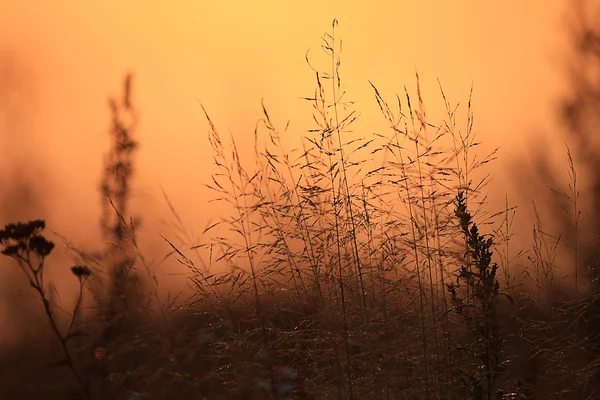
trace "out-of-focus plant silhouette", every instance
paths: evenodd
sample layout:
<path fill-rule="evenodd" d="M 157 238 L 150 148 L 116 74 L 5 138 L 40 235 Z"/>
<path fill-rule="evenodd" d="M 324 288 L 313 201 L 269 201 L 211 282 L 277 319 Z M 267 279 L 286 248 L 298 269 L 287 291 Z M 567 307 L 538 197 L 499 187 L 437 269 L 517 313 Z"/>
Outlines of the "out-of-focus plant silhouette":
<path fill-rule="evenodd" d="M 559 102 L 557 108 L 558 120 L 566 146 L 565 163 L 559 162 L 542 147 L 545 143 L 544 139 L 536 138 L 529 154 L 532 166 L 527 185 L 533 185 L 543 194 L 544 204 L 534 204 L 536 220 L 533 230 L 534 247 L 528 258 L 531 268 L 529 275 L 537 293 L 534 300 L 544 311 L 544 315 L 525 320 L 524 335 L 531 345 L 532 359 L 545 363 L 545 368 L 536 372 L 534 392 L 541 396 L 567 396 L 578 399 L 597 398 L 598 393 L 594 391 L 600 381 L 597 365 L 600 359 L 600 178 L 600 142 L 597 138 L 600 127 L 600 3 L 585 0 L 569 1 L 567 26 L 569 41 L 568 57 L 563 58 L 566 62 L 558 67 L 565 68 L 569 90 Z M 542 226 L 538 210 L 544 210 L 551 223 Z M 557 164 L 568 168 L 556 168 Z"/>
<path fill-rule="evenodd" d="M 561 241 L 570 251 L 577 252 L 576 264 L 570 272 L 582 278 L 578 284 L 592 283 L 600 290 L 598 281 L 600 254 L 599 242 L 600 232 L 600 177 L 597 173 L 600 169 L 600 142 L 596 139 L 600 124 L 600 6 L 585 0 L 572 1 L 568 27 L 571 46 L 570 55 L 567 59 L 567 77 L 570 87 L 569 92 L 558 104 L 558 117 L 563 129 L 567 150 L 569 186 L 564 190 L 562 170 L 558 171 L 553 167 L 558 163 L 542 150 L 534 152 L 535 177 L 544 185 L 547 193 L 554 192 L 555 196 L 548 196 L 543 199 L 550 210 L 557 230 L 564 233 Z M 581 194 L 585 187 L 585 199 Z M 578 170 L 582 171 L 582 176 L 577 175 Z"/>
<path fill-rule="evenodd" d="M 139 293 L 139 278 L 134 270 L 136 259 L 132 239 L 134 235 L 133 231 L 139 226 L 139 220 L 129 216 L 129 204 L 131 196 L 131 184 L 134 173 L 134 157 L 139 143 L 132 137 L 137 125 L 137 112 L 132 103 L 132 88 L 133 76 L 130 72 L 124 79 L 121 99 L 110 98 L 111 125 L 110 129 L 111 147 L 105 158 L 105 164 L 100 187 L 102 206 L 102 217 L 100 222 L 104 240 L 109 244 L 103 256 L 107 278 L 94 288 L 101 293 L 99 297 L 105 300 L 104 306 L 106 325 L 103 336 L 105 341 L 112 341 L 125 326 L 127 318 L 132 316 L 131 313 L 139 309 L 136 305 L 136 293 Z"/>
<path fill-rule="evenodd" d="M 564 124 L 567 140 L 572 149 L 575 160 L 582 167 L 589 190 L 585 191 L 590 212 L 585 216 L 588 221 L 584 226 L 584 237 L 580 244 L 581 259 L 577 267 L 578 271 L 588 276 L 596 290 L 600 289 L 598 278 L 600 274 L 600 251 L 598 240 L 600 236 L 600 177 L 596 171 L 600 171 L 600 143 L 597 139 L 600 121 L 600 6 L 596 2 L 579 0 L 573 3 L 570 31 L 574 54 L 568 66 L 571 92 L 560 105 L 561 120 Z M 569 224 L 573 232 L 573 218 L 563 220 L 563 229 L 568 232 Z"/>

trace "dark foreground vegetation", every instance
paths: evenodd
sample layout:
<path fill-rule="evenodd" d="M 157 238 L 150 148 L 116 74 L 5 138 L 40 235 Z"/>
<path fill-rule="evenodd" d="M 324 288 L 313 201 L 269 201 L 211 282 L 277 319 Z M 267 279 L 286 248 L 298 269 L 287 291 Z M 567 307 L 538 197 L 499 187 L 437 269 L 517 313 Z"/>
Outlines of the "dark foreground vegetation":
<path fill-rule="evenodd" d="M 361 135 L 349 129 L 357 116 L 342 89 L 336 21 L 323 41 L 329 69 L 315 69 L 316 87 L 311 98 L 315 126 L 304 136 L 299 149 L 285 149 L 287 132 L 274 125 L 266 109 L 256 131 L 256 163 L 244 165 L 233 142 L 227 146 L 205 110 L 217 170 L 209 184 L 217 200 L 230 204 L 232 212 L 210 226 L 206 233 L 216 232 L 212 241 L 182 246 L 165 237 L 170 250 L 167 260 L 188 269 L 191 298 L 161 297 L 154 267 L 138 249 L 136 234 L 142 222 L 127 209 L 137 144 L 133 136 L 136 112 L 131 100 L 131 77 L 126 78 L 123 99 L 110 102 L 113 117 L 112 142 L 101 184 L 104 211 L 101 226 L 109 249 L 96 255 L 69 248 L 76 262 L 73 266 L 52 265 L 53 243 L 46 237 L 44 220 L 8 224 L 0 232 L 1 251 L 24 276 L 41 305 L 43 320 L 31 322 L 48 334 L 31 335 L 18 346 L 0 350 L 0 398 L 5 399 L 585 399 L 600 399 L 600 307 L 596 250 L 582 220 L 576 169 L 569 149 L 570 184 L 566 192 L 555 186 L 559 205 L 566 209 L 562 236 L 548 234 L 537 218 L 531 250 L 511 242 L 515 210 L 508 204 L 499 212 L 487 212 L 485 168 L 496 156 L 477 154 L 470 99 L 466 107 L 453 106 L 441 91 L 447 117 L 439 123 L 429 122 L 417 81 L 416 96 L 406 91 L 389 102 L 370 84 L 388 131 Z M 73 310 L 61 309 L 43 276 L 48 268 L 70 268 L 80 288 Z M 582 118 L 582 94 L 568 106 L 567 120 Z M 185 233 L 185 226 L 171 206 L 176 224 Z M 565 248 L 569 257 L 557 257 L 558 248 Z M 568 269 L 569 279 L 558 273 Z"/>

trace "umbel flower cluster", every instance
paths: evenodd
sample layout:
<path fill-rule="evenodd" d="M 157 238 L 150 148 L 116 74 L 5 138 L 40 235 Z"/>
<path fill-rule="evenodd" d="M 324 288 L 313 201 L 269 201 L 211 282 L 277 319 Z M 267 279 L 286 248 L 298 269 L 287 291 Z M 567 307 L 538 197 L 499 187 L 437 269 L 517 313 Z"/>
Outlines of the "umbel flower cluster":
<path fill-rule="evenodd" d="M 33 252 L 41 257 L 45 257 L 49 255 L 55 246 L 54 243 L 46 239 L 41 233 L 45 226 L 45 220 L 35 220 L 25 223 L 13 223 L 6 225 L 4 229 L 0 230 L 0 244 L 5 248 L 1 251 L 4 255 L 19 259 L 23 258 L 27 252 Z"/>
<path fill-rule="evenodd" d="M 44 278 L 45 260 L 55 247 L 54 243 L 45 238 L 42 234 L 45 224 L 44 220 L 38 219 L 25 223 L 19 222 L 6 225 L 0 232 L 0 246 L 2 254 L 15 260 L 28 279 L 31 286 L 37 293 L 41 300 L 52 331 L 60 343 L 64 358 L 58 365 L 66 365 L 71 371 L 86 398 L 91 399 L 89 383 L 79 372 L 76 368 L 72 352 L 68 346 L 69 339 L 84 334 L 75 329 L 77 317 L 81 307 L 84 287 L 86 280 L 92 275 L 89 267 L 82 265 L 71 266 L 71 271 L 79 281 L 80 287 L 79 294 L 72 315 L 71 321 L 66 332 L 62 331 L 53 310 L 54 306 L 48 297 Z"/>
<path fill-rule="evenodd" d="M 24 223 L 20 222 L 7 224 L 4 229 L 0 230 L 0 245 L 4 248 L 0 251 L 3 255 L 11 257 L 19 261 L 26 262 L 28 254 L 33 253 L 43 259 L 49 255 L 55 247 L 54 243 L 45 238 L 41 233 L 45 226 L 45 221 L 39 219 Z M 80 280 L 84 280 L 91 275 L 91 271 L 89 267 L 82 265 L 76 265 L 71 268 L 72 273 Z"/>

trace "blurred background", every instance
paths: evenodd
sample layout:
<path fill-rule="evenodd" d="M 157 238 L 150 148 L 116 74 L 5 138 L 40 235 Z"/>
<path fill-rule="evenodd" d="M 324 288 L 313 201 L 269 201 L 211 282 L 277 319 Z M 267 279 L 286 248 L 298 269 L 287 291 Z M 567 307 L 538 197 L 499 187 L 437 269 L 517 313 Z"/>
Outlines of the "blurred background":
<path fill-rule="evenodd" d="M 141 117 L 134 137 L 140 142 L 130 210 L 144 219 L 140 234 L 149 258 L 161 258 L 168 250 L 159 235 L 172 235 L 168 222 L 173 219 L 160 191 L 162 186 L 195 240 L 220 208 L 207 202 L 213 196 L 202 186 L 214 171 L 207 136 L 208 127 L 200 101 L 224 137 L 234 136 L 240 149 L 251 149 L 263 98 L 274 122 L 283 128 L 289 119 L 291 134 L 299 136 L 312 126 L 311 105 L 300 98 L 314 94 L 314 74 L 307 65 L 304 56 L 322 58 L 320 36 L 329 31 L 334 17 L 340 22 L 336 35 L 343 40 L 341 73 L 348 100 L 354 100 L 361 115 L 353 129 L 367 136 L 386 128 L 367 80 L 372 81 L 386 97 L 416 91 L 415 71 L 419 72 L 422 94 L 433 123 L 443 116 L 444 104 L 438 88 L 438 78 L 451 104 L 460 102 L 463 112 L 473 84 L 473 109 L 482 155 L 501 145 L 496 162 L 487 167 L 494 180 L 488 191 L 492 209 L 503 209 L 506 194 L 512 204 L 519 205 L 516 227 L 524 244 L 530 236 L 532 199 L 544 202 L 549 192 L 532 190 L 531 179 L 520 179 L 539 166 L 533 155 L 542 151 L 545 160 L 557 168 L 559 178 L 568 180 L 564 129 L 559 117 L 560 104 L 571 88 L 568 71 L 571 47 L 569 31 L 572 2 L 553 0 L 487 2 L 467 0 L 429 2 L 381 0 L 375 3 L 352 1 L 223 1 L 219 2 L 187 1 L 173 2 L 108 0 L 101 3 L 27 0 L 0 3 L 0 225 L 19 220 L 45 218 L 49 228 L 73 241 L 76 246 L 90 251 L 101 246 L 99 184 L 109 141 L 110 115 L 107 98 L 121 94 L 122 79 L 128 71 L 134 73 L 133 102 Z M 56 286 L 69 286 L 72 278 L 61 280 L 61 263 L 69 260 L 57 250 L 53 256 Z M 178 271 L 163 271 L 173 288 L 185 284 Z M 14 282 L 5 278 L 0 290 L 12 293 Z"/>

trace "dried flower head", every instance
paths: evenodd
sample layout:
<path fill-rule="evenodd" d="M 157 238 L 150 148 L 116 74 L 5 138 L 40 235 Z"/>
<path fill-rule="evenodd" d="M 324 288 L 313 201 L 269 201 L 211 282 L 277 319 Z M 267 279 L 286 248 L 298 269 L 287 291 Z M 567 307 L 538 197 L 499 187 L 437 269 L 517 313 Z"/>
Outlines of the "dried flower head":
<path fill-rule="evenodd" d="M 52 242 L 47 240 L 44 236 L 37 234 L 29 238 L 29 249 L 34 252 L 43 257 L 47 257 L 55 246 Z"/>
<path fill-rule="evenodd" d="M 81 280 L 86 279 L 91 275 L 91 269 L 88 267 L 84 265 L 76 265 L 71 268 L 72 273 L 79 279 Z"/>
<path fill-rule="evenodd" d="M 45 227 L 45 221 L 41 220 L 35 220 L 25 223 L 20 222 L 8 224 L 0 231 L 0 245 L 4 247 L 2 254 L 12 257 L 18 257 L 27 252 L 31 252 L 35 253 L 41 257 L 45 257 L 49 255 L 54 248 L 54 244 L 43 236 L 41 232 Z"/>
<path fill-rule="evenodd" d="M 18 241 L 26 239 L 30 236 L 38 233 L 45 228 L 45 220 L 34 220 L 26 223 L 19 222 L 7 224 L 4 229 L 0 230 L 0 241 L 5 241 L 9 239 L 13 239 Z"/>

